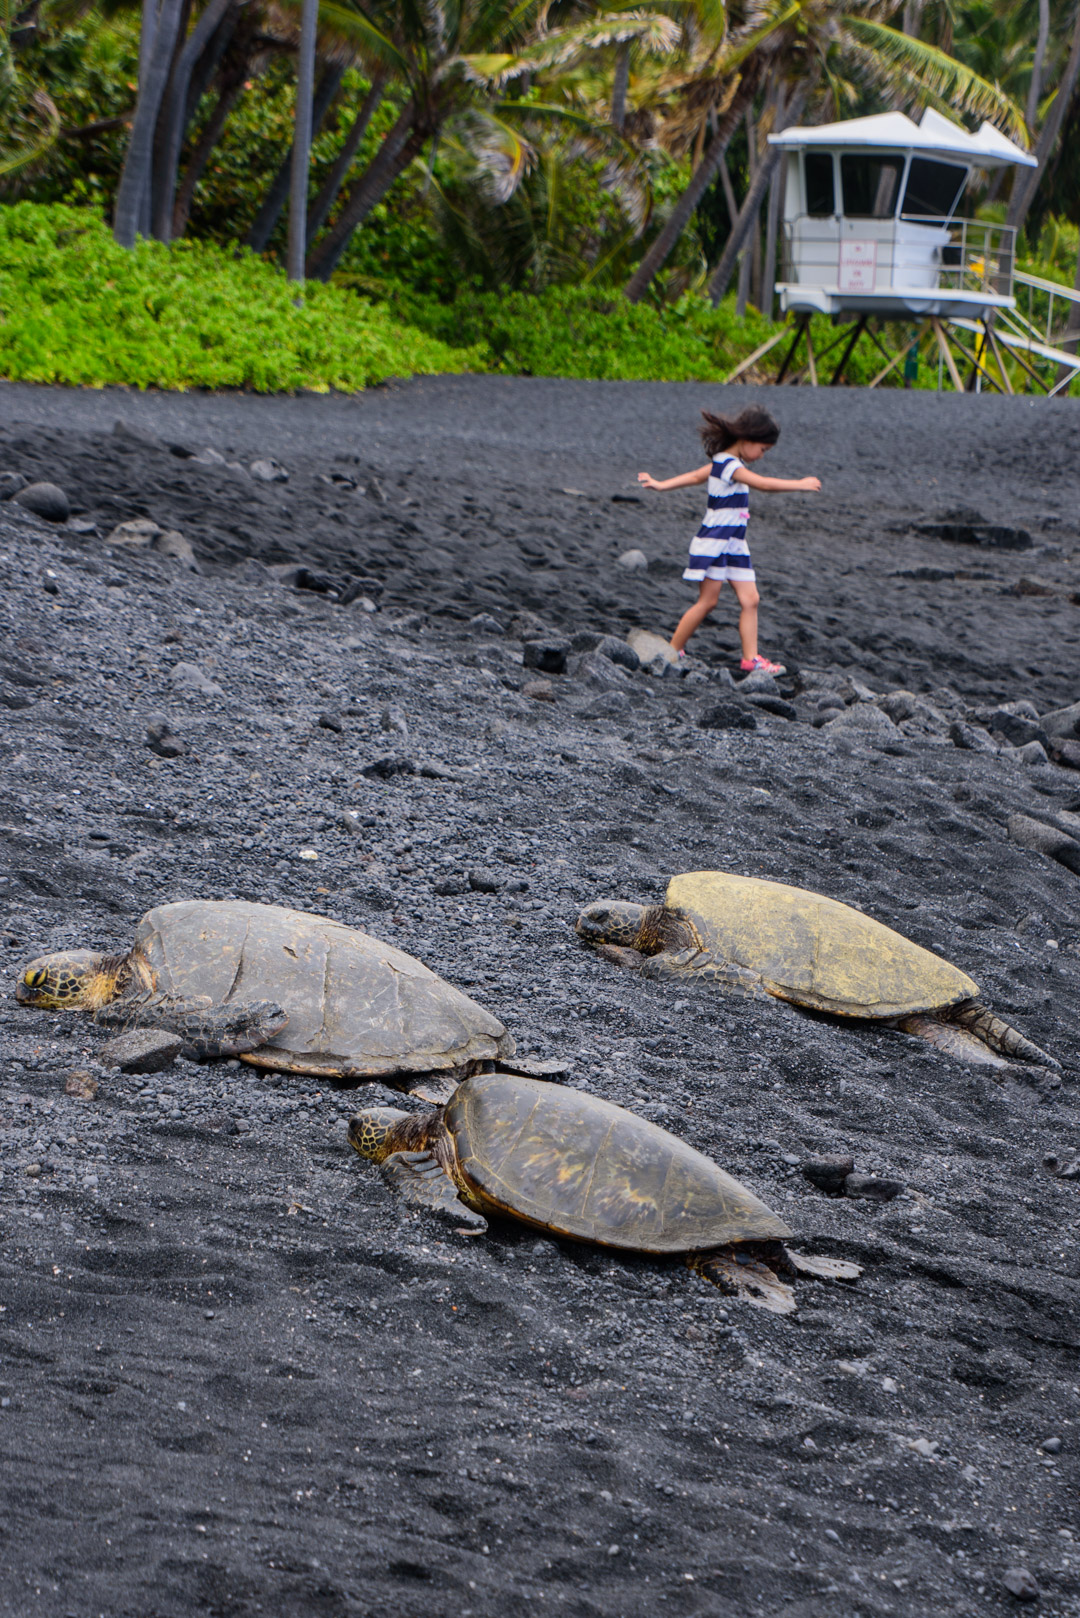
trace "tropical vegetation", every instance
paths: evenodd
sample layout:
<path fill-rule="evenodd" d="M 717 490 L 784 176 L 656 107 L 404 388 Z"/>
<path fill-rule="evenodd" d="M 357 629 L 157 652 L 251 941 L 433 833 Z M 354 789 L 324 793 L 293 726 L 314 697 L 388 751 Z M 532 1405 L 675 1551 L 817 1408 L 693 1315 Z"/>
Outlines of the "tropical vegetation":
<path fill-rule="evenodd" d="M 489 368 L 568 375 L 718 379 L 772 333 L 782 185 L 767 134 L 789 124 L 932 106 L 973 127 L 984 117 L 1034 153 L 1038 166 L 982 178 L 965 207 L 1019 228 L 1021 255 L 1047 279 L 1080 286 L 1080 10 L 1072 0 L 445 0 L 85 0 L 0 1 L 0 369 L 6 375 L 160 386 L 349 387 L 408 370 Z M 306 284 L 289 287 L 283 271 L 290 232 L 300 244 Z M 305 19 L 316 40 L 311 84 L 300 70 Z M 881 365 L 869 350 L 850 375 L 867 380 Z M 87 295 L 66 311 L 65 292 L 87 273 Z"/>

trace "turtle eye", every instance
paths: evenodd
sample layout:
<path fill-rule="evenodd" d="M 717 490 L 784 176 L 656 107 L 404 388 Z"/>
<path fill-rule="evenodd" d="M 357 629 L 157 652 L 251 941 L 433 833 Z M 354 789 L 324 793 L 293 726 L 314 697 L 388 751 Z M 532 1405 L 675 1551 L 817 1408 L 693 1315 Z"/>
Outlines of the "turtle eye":
<path fill-rule="evenodd" d="M 26 987 L 32 989 L 36 989 L 44 985 L 47 980 L 47 971 L 43 968 L 37 968 L 35 969 L 29 969 L 25 972 L 23 981 Z"/>

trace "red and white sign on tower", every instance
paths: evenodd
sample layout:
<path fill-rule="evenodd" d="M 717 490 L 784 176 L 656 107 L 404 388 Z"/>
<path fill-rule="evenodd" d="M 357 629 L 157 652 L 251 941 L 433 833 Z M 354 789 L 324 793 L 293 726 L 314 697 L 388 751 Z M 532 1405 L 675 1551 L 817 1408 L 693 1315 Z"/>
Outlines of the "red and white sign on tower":
<path fill-rule="evenodd" d="M 842 293 L 856 293 L 871 292 L 875 289 L 877 243 L 872 240 L 853 240 L 841 241 L 839 253 L 838 290 Z"/>

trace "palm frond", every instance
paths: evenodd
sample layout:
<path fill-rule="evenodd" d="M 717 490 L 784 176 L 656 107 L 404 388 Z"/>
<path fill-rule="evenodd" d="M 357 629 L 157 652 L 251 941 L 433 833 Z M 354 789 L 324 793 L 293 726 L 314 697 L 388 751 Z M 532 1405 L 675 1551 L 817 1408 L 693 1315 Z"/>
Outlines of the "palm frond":
<path fill-rule="evenodd" d="M 946 109 L 988 119 L 1026 149 L 1027 133 L 1023 112 L 1013 99 L 997 84 L 992 84 L 937 47 L 864 16 L 846 15 L 840 19 L 845 32 L 854 43 L 870 53 L 879 69 L 893 70 L 893 82 L 905 84 L 909 101 L 923 92 L 927 98 L 934 98 Z"/>
<path fill-rule="evenodd" d="M 674 51 L 680 41 L 679 23 L 659 12 L 635 10 L 588 19 L 585 23 L 560 29 L 535 42 L 518 54 L 519 72 L 536 72 L 568 64 L 584 54 L 614 44 L 633 41 L 644 51 L 660 55 Z"/>
<path fill-rule="evenodd" d="M 360 9 L 351 7 L 338 0 L 320 0 L 319 12 L 320 22 L 340 35 L 354 47 L 369 66 L 378 65 L 405 81 L 409 79 L 409 63 L 407 58 L 390 37 L 385 33 Z"/>
<path fill-rule="evenodd" d="M 507 202 L 536 161 L 535 148 L 511 125 L 490 112 L 473 109 L 455 118 L 455 135 L 472 160 L 478 174 L 482 176 L 492 200 L 497 203 Z"/>
<path fill-rule="evenodd" d="M 52 147 L 58 137 L 61 126 L 60 112 L 50 96 L 42 89 L 34 88 L 13 119 L 9 111 L 4 121 L 9 135 L 14 127 L 23 138 L 14 150 L 0 148 L 0 178 L 4 178 L 34 163 Z M 34 135 L 29 132 L 36 127 L 38 132 Z"/>

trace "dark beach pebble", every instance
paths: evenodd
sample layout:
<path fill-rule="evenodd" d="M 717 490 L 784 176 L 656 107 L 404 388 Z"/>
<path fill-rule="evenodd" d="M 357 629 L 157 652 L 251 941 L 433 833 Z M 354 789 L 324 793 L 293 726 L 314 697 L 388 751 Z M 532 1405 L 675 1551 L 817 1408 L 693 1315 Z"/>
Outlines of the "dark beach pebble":
<path fill-rule="evenodd" d="M 162 716 L 156 716 L 147 723 L 146 744 L 152 752 L 163 758 L 172 759 L 184 756 L 187 750 L 185 744 L 174 734 L 169 720 Z"/>
<path fill-rule="evenodd" d="M 400 775 L 412 775 L 416 773 L 416 764 L 411 758 L 398 754 L 380 756 L 362 768 L 361 774 L 370 779 L 388 780 Z"/>
<path fill-rule="evenodd" d="M 567 640 L 556 637 L 546 637 L 542 639 L 533 639 L 525 641 L 523 648 L 523 663 L 526 668 L 534 669 L 546 674 L 559 674 L 565 671 L 571 644 Z"/>
<path fill-rule="evenodd" d="M 838 1154 L 805 1159 L 801 1166 L 803 1175 L 821 1190 L 838 1195 L 843 1192 L 846 1179 L 854 1173 L 855 1167 L 854 1158 L 849 1155 Z"/>
<path fill-rule="evenodd" d="M 849 1197 L 884 1202 L 892 1200 L 904 1190 L 904 1182 L 860 1173 L 849 1173 L 844 1180 L 843 1185 L 844 1194 Z"/>
<path fill-rule="evenodd" d="M 468 876 L 469 886 L 475 891 L 485 893 L 495 893 L 501 890 L 504 884 L 503 878 L 496 873 L 488 870 L 475 869 L 470 871 Z"/>
<path fill-rule="evenodd" d="M 712 704 L 704 710 L 698 720 L 699 728 L 708 730 L 719 729 L 732 729 L 757 730 L 758 720 L 747 705 L 736 699 L 722 701 Z"/>
<path fill-rule="evenodd" d="M 58 486 L 49 482 L 30 483 L 12 496 L 14 502 L 41 518 L 54 523 L 66 522 L 70 515 L 70 505 L 66 493 Z"/>
<path fill-rule="evenodd" d="M 1007 1592 L 1018 1601 L 1026 1603 L 1037 1601 L 1041 1593 L 1039 1586 L 1034 1576 L 1026 1567 L 1013 1567 L 1005 1571 L 1002 1578 L 1002 1583 Z"/>
<path fill-rule="evenodd" d="M 1080 842 L 1066 833 L 1027 815 L 1017 812 L 1008 817 L 1008 832 L 1013 841 L 1023 847 L 1054 859 L 1080 875 Z"/>

